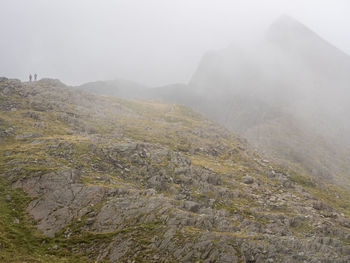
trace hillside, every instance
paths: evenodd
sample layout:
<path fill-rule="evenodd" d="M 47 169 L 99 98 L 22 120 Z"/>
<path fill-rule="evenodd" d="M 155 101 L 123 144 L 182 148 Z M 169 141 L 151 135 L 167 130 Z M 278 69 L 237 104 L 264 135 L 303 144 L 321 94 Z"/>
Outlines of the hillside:
<path fill-rule="evenodd" d="M 0 262 L 7 262 L 306 262 L 349 262 L 350 256 L 350 194 L 344 189 L 316 181 L 309 177 L 280 167 L 260 156 L 245 141 L 226 129 L 186 107 L 152 101 L 130 100 L 90 94 L 67 87 L 57 80 L 45 79 L 31 83 L 22 83 L 17 80 L 0 78 L 0 148 L 1 154 L 0 181 Z"/>
<path fill-rule="evenodd" d="M 349 95 L 348 88 L 350 81 L 350 57 L 346 54 L 323 39 L 303 24 L 288 16 L 282 16 L 273 23 L 260 41 L 248 47 L 232 45 L 222 50 L 211 51 L 204 55 L 188 85 L 163 87 L 155 89 L 146 96 L 174 103 L 184 104 L 206 115 L 249 140 L 251 144 L 266 156 L 283 166 L 337 184 L 350 186 L 350 143 L 349 139 L 350 125 L 348 118 L 350 110 L 347 100 Z"/>
<path fill-rule="evenodd" d="M 120 96 L 118 97 L 131 98 L 136 97 L 140 93 L 144 92 L 149 88 L 142 85 L 134 82 L 122 79 L 116 79 L 114 80 L 89 82 L 76 87 L 77 89 L 94 93 L 105 95 Z"/>

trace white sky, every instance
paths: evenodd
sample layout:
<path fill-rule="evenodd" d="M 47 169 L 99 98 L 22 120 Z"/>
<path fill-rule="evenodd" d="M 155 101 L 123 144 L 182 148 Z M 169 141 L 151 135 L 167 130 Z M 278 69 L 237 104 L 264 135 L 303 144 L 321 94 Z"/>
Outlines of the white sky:
<path fill-rule="evenodd" d="M 227 47 L 230 43 L 239 41 L 248 43 L 254 37 L 261 35 L 268 26 L 280 15 L 286 13 L 300 21 L 346 53 L 350 54 L 350 0 L 344 0 L 219 0 L 41 0 L 0 0 L 0 76 L 4 76 L 26 80 L 29 73 L 38 73 L 39 77 L 49 77 L 58 78 L 68 84 L 78 84 L 89 81 L 119 78 L 127 79 L 153 86 L 168 84 L 176 82 L 187 82 L 196 68 L 201 57 L 207 50 Z"/>

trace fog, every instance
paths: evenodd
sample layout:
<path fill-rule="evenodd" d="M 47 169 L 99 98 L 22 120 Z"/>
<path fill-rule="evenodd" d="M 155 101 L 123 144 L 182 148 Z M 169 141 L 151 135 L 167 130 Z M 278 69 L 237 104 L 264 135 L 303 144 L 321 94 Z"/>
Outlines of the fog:
<path fill-rule="evenodd" d="M 0 44 L 0 75 L 27 80 L 29 73 L 36 73 L 41 77 L 49 77 L 58 78 L 68 84 L 79 84 L 90 81 L 120 78 L 132 80 L 150 86 L 159 86 L 177 82 L 187 83 L 195 71 L 202 56 L 206 51 L 225 48 L 233 42 L 243 46 L 252 43 L 254 39 L 258 39 L 273 21 L 282 14 L 288 14 L 305 24 L 331 43 L 350 54 L 350 2 L 345 0 L 332 1 L 302 0 L 297 1 L 277 0 L 256 1 L 248 0 L 241 1 L 223 0 L 155 0 L 143 1 L 137 0 L 113 1 L 73 0 L 0 0 L 1 11 L 0 22 L 1 39 Z"/>

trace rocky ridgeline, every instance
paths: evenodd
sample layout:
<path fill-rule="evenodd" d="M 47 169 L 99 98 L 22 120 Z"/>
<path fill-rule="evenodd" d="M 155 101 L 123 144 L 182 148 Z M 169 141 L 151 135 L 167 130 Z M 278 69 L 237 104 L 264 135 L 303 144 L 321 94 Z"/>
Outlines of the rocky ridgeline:
<path fill-rule="evenodd" d="M 262 158 L 248 146 L 245 141 L 214 123 L 184 107 L 147 101 L 131 101 L 94 95 L 69 88 L 57 80 L 46 79 L 31 83 L 0 78 L 0 126 L 1 176 L 11 183 L 8 193 L 22 189 L 29 197 L 26 212 L 31 216 L 27 224 L 32 224 L 42 233 L 46 246 L 40 250 L 46 255 L 53 255 L 58 259 L 79 253 L 82 257 L 81 262 L 91 261 L 124 262 L 350 262 L 350 234 L 349 205 L 346 193 L 339 188 L 333 188 L 292 172 L 284 170 Z M 6 244 L 0 238 L 0 254 L 6 250 Z M 46 260 L 37 258 L 43 262 L 56 261 L 51 258 Z M 6 203 L 13 204 L 7 196 Z"/>

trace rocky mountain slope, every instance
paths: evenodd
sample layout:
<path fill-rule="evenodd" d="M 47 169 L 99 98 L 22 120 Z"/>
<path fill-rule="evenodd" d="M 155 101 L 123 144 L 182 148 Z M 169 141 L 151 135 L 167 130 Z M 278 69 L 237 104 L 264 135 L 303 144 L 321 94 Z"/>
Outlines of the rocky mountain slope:
<path fill-rule="evenodd" d="M 30 83 L 22 83 L 17 80 L 0 78 L 0 262 L 7 262 L 350 262 L 350 193 L 344 189 L 316 181 L 304 175 L 281 168 L 252 150 L 247 142 L 216 123 L 185 107 L 152 101 L 129 100 L 95 95 L 72 89 L 56 80 L 46 79 Z"/>
<path fill-rule="evenodd" d="M 334 183 L 350 186 L 350 143 L 349 139 L 350 125 L 348 118 L 350 111 L 348 100 L 349 96 L 348 88 L 350 81 L 350 57 L 326 41 L 299 22 L 288 16 L 282 16 L 272 24 L 261 41 L 248 47 L 232 45 L 225 49 L 209 52 L 203 56 L 202 60 L 188 85 L 174 85 L 148 91 L 147 98 L 160 98 L 168 102 L 184 104 L 207 115 L 246 138 L 261 152 L 279 164 L 319 178 L 326 179 Z"/>

